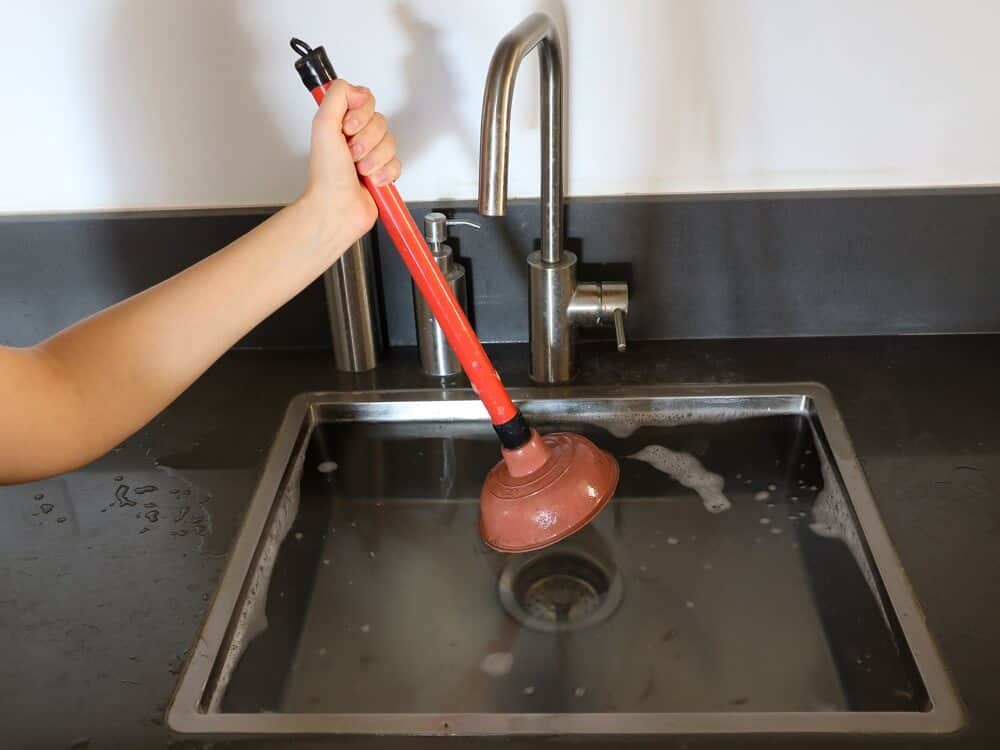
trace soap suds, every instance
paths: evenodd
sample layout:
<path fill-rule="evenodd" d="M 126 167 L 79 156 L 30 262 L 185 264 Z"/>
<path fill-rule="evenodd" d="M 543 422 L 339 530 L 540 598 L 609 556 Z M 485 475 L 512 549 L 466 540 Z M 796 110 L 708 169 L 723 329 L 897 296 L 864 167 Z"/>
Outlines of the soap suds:
<path fill-rule="evenodd" d="M 266 630 L 268 626 L 265 609 L 271 576 L 281 546 L 293 525 L 299 509 L 300 487 L 305 453 L 301 452 L 294 462 L 281 495 L 278 499 L 273 523 L 269 526 L 267 536 L 262 543 L 259 556 L 255 561 L 255 567 L 248 580 L 248 592 L 244 599 L 220 673 L 218 684 L 213 693 L 210 710 L 217 713 L 220 709 L 221 702 L 233 673 L 248 645 L 259 635 Z"/>
<path fill-rule="evenodd" d="M 701 407 L 695 410 L 679 410 L 661 409 L 643 412 L 632 412 L 626 418 L 619 415 L 610 415 L 606 418 L 596 414 L 589 415 L 589 423 L 605 429 L 619 439 L 629 438 L 640 428 L 646 426 L 659 427 L 692 424 L 712 424 L 732 421 L 749 416 L 745 410 L 714 406 L 709 408 Z"/>
<path fill-rule="evenodd" d="M 824 538 L 838 539 L 846 545 L 863 575 L 872 595 L 879 607 L 887 626 L 891 628 L 873 572 L 869 564 L 862 539 L 847 502 L 829 460 L 821 459 L 820 464 L 823 481 L 812 507 L 814 521 L 808 526 L 812 532 Z M 811 489 L 818 489 L 814 484 Z"/>
<path fill-rule="evenodd" d="M 691 454 L 673 451 L 661 445 L 650 445 L 625 458 L 641 461 L 668 475 L 683 486 L 693 490 L 699 495 L 706 510 L 715 515 L 731 508 L 731 503 L 723 493 L 724 481 L 723 477 L 708 470 Z"/>
<path fill-rule="evenodd" d="M 484 657 L 480 664 L 480 669 L 486 674 L 492 677 L 497 678 L 507 675 L 512 670 L 514 658 L 512 653 L 508 652 L 493 652 Z"/>

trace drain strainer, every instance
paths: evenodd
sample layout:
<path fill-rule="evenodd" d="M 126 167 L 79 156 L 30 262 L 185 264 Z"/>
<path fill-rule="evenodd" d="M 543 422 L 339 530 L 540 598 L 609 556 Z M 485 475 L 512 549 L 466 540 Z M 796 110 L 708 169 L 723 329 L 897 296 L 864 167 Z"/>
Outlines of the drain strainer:
<path fill-rule="evenodd" d="M 513 558 L 502 571 L 499 582 L 499 594 L 502 605 L 513 618 L 527 627 L 546 632 L 573 630 L 588 627 L 603 621 L 613 613 L 622 599 L 623 589 L 622 577 L 617 570 L 583 550 L 561 548 L 526 557 Z"/>

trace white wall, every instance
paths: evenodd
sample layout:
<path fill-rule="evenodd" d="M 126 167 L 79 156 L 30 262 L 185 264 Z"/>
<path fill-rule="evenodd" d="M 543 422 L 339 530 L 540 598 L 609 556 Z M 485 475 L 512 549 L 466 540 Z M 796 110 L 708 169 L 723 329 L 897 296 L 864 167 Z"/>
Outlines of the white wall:
<path fill-rule="evenodd" d="M 1000 183 L 1000 43 L 1000 2 L 985 0 L 504 0 L 379 0 L 278 2 L 274 0 L 0 0 L 0 213 L 126 208 L 274 204 L 293 199 L 303 181 L 308 130 L 313 104 L 292 70 L 291 34 L 327 46 L 340 75 L 371 86 L 394 125 L 405 170 L 400 187 L 406 199 L 471 198 L 476 192 L 479 116 L 483 78 L 493 46 L 500 36 L 530 10 L 544 8 L 558 16 L 566 31 L 568 78 L 568 195 Z M 537 72 L 533 55 L 525 68 L 515 101 L 510 187 L 512 196 L 537 196 Z"/>

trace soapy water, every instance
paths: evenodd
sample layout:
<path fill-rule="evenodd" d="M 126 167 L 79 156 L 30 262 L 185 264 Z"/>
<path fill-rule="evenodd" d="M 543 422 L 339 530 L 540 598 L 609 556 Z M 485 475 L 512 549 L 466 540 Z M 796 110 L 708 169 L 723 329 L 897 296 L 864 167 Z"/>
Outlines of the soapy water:
<path fill-rule="evenodd" d="M 297 516 L 300 502 L 300 487 L 305 454 L 303 451 L 296 459 L 276 508 L 273 522 L 269 525 L 255 569 L 249 578 L 249 587 L 238 616 L 238 625 L 234 630 L 219 676 L 219 689 L 214 692 L 210 708 L 211 711 L 219 711 L 226 687 L 247 646 L 268 628 L 268 624 L 265 609 L 271 577 L 281 546 L 292 527 Z"/>
<path fill-rule="evenodd" d="M 716 408 L 711 410 L 700 409 L 696 411 L 675 411 L 654 410 L 643 412 L 634 412 L 625 417 L 616 416 L 603 419 L 591 417 L 590 423 L 605 429 L 616 438 L 627 439 L 642 427 L 653 427 L 657 428 L 679 426 L 691 424 L 714 424 L 738 420 L 747 416 L 745 411 L 737 409 Z"/>
<path fill-rule="evenodd" d="M 888 626 L 889 622 L 875 578 L 867 557 L 864 543 L 854 522 L 846 499 L 834 474 L 832 466 L 826 461 L 821 461 L 820 466 L 823 479 L 823 487 L 818 493 L 812 507 L 813 521 L 809 526 L 811 531 L 821 537 L 840 540 L 846 545 L 862 574 Z"/>
<path fill-rule="evenodd" d="M 673 451 L 661 445 L 649 445 L 625 458 L 641 461 L 666 474 L 683 486 L 693 490 L 698 494 L 706 510 L 716 515 L 730 509 L 732 504 L 723 492 L 725 482 L 722 476 L 708 470 L 691 454 Z"/>

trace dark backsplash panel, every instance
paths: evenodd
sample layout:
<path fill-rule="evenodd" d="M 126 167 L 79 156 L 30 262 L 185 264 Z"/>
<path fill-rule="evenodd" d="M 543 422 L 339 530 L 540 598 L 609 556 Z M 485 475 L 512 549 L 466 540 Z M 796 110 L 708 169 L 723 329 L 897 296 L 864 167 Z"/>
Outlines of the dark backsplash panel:
<path fill-rule="evenodd" d="M 595 198 L 570 199 L 566 211 L 567 247 L 581 255 L 581 278 L 627 279 L 633 291 L 627 330 L 632 339 L 771 337 L 1000 331 L 1000 189 L 940 191 Z M 82 317 L 168 277 L 244 233 L 271 214 L 272 208 L 203 211 L 11 217 L 0 218 L 0 343 L 29 345 Z M 459 227 L 452 243 L 470 272 L 473 321 L 482 339 L 491 342 L 526 341 L 528 327 L 526 254 L 539 238 L 537 201 L 514 201 L 503 218 L 478 217 L 470 203 L 413 203 L 410 208 L 418 220 L 432 208 L 483 222 L 482 231 Z M 247 336 L 242 347 L 307 347 L 330 346 L 321 286 L 317 282 Z M 377 241 L 389 340 L 392 345 L 414 344 L 411 287 L 404 267 L 381 229 Z"/>

